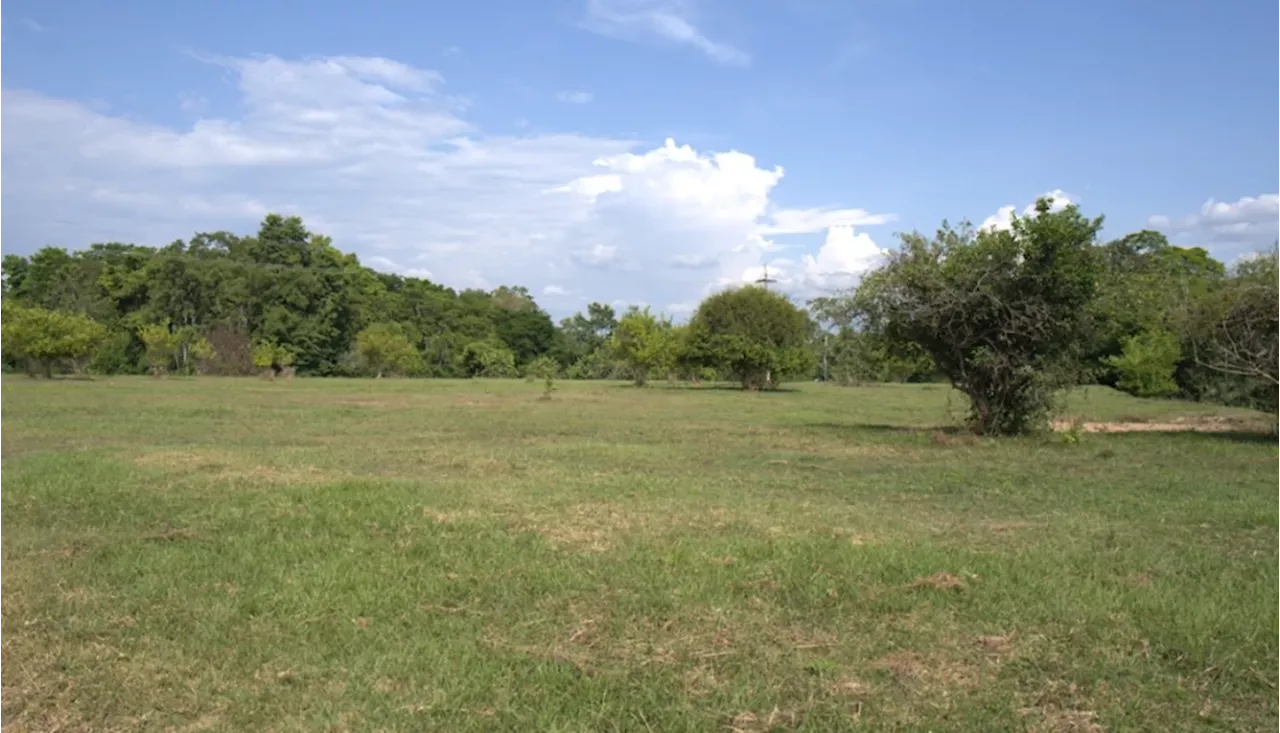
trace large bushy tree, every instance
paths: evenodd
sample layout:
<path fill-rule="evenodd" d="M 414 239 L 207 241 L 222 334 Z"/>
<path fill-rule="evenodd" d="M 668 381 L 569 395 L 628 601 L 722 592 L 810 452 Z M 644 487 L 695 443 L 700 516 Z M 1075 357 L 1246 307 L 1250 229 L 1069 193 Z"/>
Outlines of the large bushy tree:
<path fill-rule="evenodd" d="M 1253 406 L 1275 410 L 1277 406 L 1277 391 L 1280 387 L 1280 347 L 1277 340 L 1280 329 L 1280 295 L 1278 284 L 1277 251 L 1273 251 L 1240 261 L 1217 286 L 1193 303 L 1188 314 L 1188 327 L 1195 363 L 1202 368 L 1219 375 L 1241 381 Z"/>
<path fill-rule="evenodd" d="M 1029 431 L 1045 422 L 1055 390 L 1074 381 L 1076 368 L 1089 335 L 1088 307 L 1093 299 L 1101 267 L 1094 244 L 1103 219 L 1088 219 L 1073 205 L 1054 213 L 1047 198 L 1037 202 L 1034 215 L 1015 217 L 1009 229 L 976 231 L 966 223 L 954 228 L 945 223 L 932 238 L 916 233 L 901 236 L 901 245 L 885 266 L 866 277 L 858 289 L 857 307 L 872 329 L 895 341 L 919 345 L 958 390 L 969 396 L 971 425 L 976 431 L 989 434 L 1011 434 Z"/>
<path fill-rule="evenodd" d="M 99 323 L 86 317 L 7 301 L 0 308 L 0 348 L 5 358 L 26 362 L 29 372 L 34 365 L 39 365 L 46 377 L 52 377 L 54 364 L 61 360 L 70 360 L 80 368 L 106 336 L 106 329 Z"/>
<path fill-rule="evenodd" d="M 747 286 L 716 293 L 702 302 L 689 322 L 686 340 L 686 360 L 714 369 L 739 381 L 744 389 L 762 389 L 776 387 L 784 378 L 807 373 L 816 362 L 808 341 L 812 325 L 808 315 L 782 295 L 757 286 Z"/>
<path fill-rule="evenodd" d="M 356 354 L 364 367 L 378 378 L 389 372 L 403 374 L 408 372 L 417 364 L 418 354 L 402 326 L 396 323 L 382 322 L 373 324 L 361 331 L 356 338 Z"/>

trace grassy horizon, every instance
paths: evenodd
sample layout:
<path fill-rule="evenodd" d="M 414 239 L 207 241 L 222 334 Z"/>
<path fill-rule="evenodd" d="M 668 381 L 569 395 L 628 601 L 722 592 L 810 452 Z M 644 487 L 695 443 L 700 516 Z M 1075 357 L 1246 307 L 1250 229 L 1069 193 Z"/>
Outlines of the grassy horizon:
<path fill-rule="evenodd" d="M 44 381 L 6 375 L 3 379 L 3 726 L 17 730 L 291 731 L 1118 730 L 1273 730 L 1277 724 L 1277 443 L 1266 432 L 1094 434 L 981 440 L 953 433 L 964 403 L 944 385 L 801 386 L 779 393 L 562 381 L 551 400 L 541 400 L 542 384 L 517 381 L 118 378 Z M 1090 422 L 1217 417 L 1263 426 L 1274 418 L 1213 406 L 1134 399 L 1103 387 L 1072 394 L 1067 414 Z"/>

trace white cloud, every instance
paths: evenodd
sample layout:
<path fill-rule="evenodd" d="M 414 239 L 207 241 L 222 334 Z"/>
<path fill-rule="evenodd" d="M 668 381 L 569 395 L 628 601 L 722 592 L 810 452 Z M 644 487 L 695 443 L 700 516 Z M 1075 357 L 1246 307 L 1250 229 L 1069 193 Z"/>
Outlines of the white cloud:
<path fill-rule="evenodd" d="M 770 223 L 760 228 L 762 234 L 786 234 L 815 232 L 839 226 L 858 226 L 879 225 L 891 222 L 896 218 L 891 215 L 873 214 L 861 209 L 829 209 L 811 208 L 803 209 L 777 210 L 772 214 Z"/>
<path fill-rule="evenodd" d="M 676 254 L 671 260 L 671 265 L 678 268 L 693 269 L 701 269 L 716 266 L 716 260 L 706 255 L 694 254 Z"/>
<path fill-rule="evenodd" d="M 7 251 L 31 251 L 46 244 L 76 247 L 109 240 L 161 245 L 197 231 L 229 230 L 249 234 L 267 211 L 301 215 L 311 229 L 331 235 L 336 245 L 381 270 L 428 277 L 456 288 L 520 284 L 542 292 L 553 286 L 595 300 L 691 303 L 717 283 L 738 282 L 775 247 L 769 236 L 810 233 L 837 225 L 872 225 L 892 218 L 856 209 L 782 209 L 770 199 L 784 170 L 759 166 L 753 156 L 737 151 L 706 153 L 671 141 L 641 152 L 632 141 L 570 134 L 547 134 L 518 137 L 485 135 L 464 119 L 465 104 L 443 93 L 439 75 L 384 59 L 341 57 L 296 61 L 259 57 L 216 61 L 236 73 L 244 113 L 236 117 L 206 117 L 185 128 L 164 127 L 101 113 L 84 104 L 22 90 L 3 90 L 3 237 Z M 833 232 L 815 257 L 798 260 L 799 288 L 859 267 L 866 240 Z"/>
<path fill-rule="evenodd" d="M 1164 232 L 1179 245 L 1203 247 L 1228 259 L 1272 247 L 1280 231 L 1280 195 L 1264 193 L 1257 196 L 1244 196 L 1233 202 L 1218 201 L 1211 198 L 1205 202 L 1197 213 L 1175 218 L 1167 215 L 1153 215 L 1148 220 L 1148 226 Z"/>
<path fill-rule="evenodd" d="M 543 294 L 549 296 L 563 296 L 567 295 L 569 291 L 562 287 L 554 284 L 552 285 L 548 285 L 543 288 Z"/>
<path fill-rule="evenodd" d="M 979 227 L 979 230 L 989 229 L 995 231 L 1002 231 L 1010 229 L 1017 208 L 1013 205 L 1007 205 L 999 208 L 996 213 L 986 218 Z M 1069 205 L 1077 202 L 1077 198 L 1059 189 L 1055 189 L 1036 198 L 1046 198 L 1050 199 L 1050 211 L 1055 212 L 1063 210 Z M 1021 217 L 1036 217 L 1036 205 L 1033 201 L 1024 208 Z"/>
<path fill-rule="evenodd" d="M 602 268 L 617 264 L 619 260 L 618 248 L 616 246 L 597 243 L 592 247 L 574 252 L 571 256 L 579 263 L 585 266 Z"/>
<path fill-rule="evenodd" d="M 559 101 L 572 104 L 587 104 L 593 100 L 593 96 L 590 92 L 582 91 L 562 91 L 555 96 Z"/>
<path fill-rule="evenodd" d="M 384 256 L 375 255 L 364 258 L 363 263 L 372 268 L 379 271 L 402 275 L 408 277 L 427 279 L 433 279 L 433 273 L 425 268 L 405 266 Z"/>
<path fill-rule="evenodd" d="M 765 274 L 777 284 L 771 286 L 805 298 L 847 289 L 856 285 L 863 275 L 882 264 L 887 252 L 878 246 L 868 234 L 856 231 L 852 225 L 841 224 L 833 226 L 828 230 L 825 241 L 815 255 L 805 255 L 798 260 L 783 258 L 774 259 L 762 266 L 747 268 L 742 274 L 740 283 L 758 282 Z"/>
<path fill-rule="evenodd" d="M 672 0 L 588 0 L 585 27 L 600 34 L 626 39 L 654 37 L 673 43 L 693 47 L 717 63 L 727 66 L 748 66 L 752 60 L 748 53 L 730 44 L 709 39 L 688 17 L 688 4 Z"/>
<path fill-rule="evenodd" d="M 14 18 L 13 21 L 14 26 L 19 26 L 28 31 L 34 33 L 39 33 L 48 29 L 30 18 Z M 4 17 L 4 15 L 0 15 L 0 28 L 3 28 L 9 24 L 9 18 Z"/>

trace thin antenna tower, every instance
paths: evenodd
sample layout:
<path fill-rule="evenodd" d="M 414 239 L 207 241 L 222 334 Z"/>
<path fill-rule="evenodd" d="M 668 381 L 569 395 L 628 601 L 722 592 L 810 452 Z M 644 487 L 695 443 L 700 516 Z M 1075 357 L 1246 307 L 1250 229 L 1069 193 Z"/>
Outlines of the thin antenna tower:
<path fill-rule="evenodd" d="M 762 284 L 765 289 L 768 289 L 769 284 L 777 282 L 776 280 L 769 277 L 767 265 L 764 268 L 762 276 L 754 281 L 758 284 Z"/>

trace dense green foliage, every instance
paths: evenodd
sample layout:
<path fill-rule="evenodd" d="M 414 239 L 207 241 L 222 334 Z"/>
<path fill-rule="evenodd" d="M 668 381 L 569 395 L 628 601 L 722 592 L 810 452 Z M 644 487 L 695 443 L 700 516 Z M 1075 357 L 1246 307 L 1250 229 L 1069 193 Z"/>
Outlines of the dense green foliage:
<path fill-rule="evenodd" d="M 22 304 L 87 316 L 107 327 L 110 354 L 95 365 L 107 372 L 143 373 L 153 364 L 139 328 L 163 323 L 172 333 L 185 329 L 208 340 L 215 355 L 208 366 L 215 373 L 242 374 L 255 372 L 252 344 L 267 343 L 290 355 L 300 372 L 316 375 L 376 373 L 355 351 L 357 334 L 373 324 L 395 324 L 420 357 L 413 360 L 415 373 L 432 376 L 463 376 L 469 372 L 463 356 L 468 344 L 486 341 L 502 345 L 522 364 L 554 349 L 557 335 L 553 322 L 521 288 L 457 292 L 426 280 L 375 272 L 334 248 L 327 237 L 309 232 L 298 218 L 269 215 L 255 236 L 241 237 L 225 232 L 204 234 L 157 249 L 118 243 L 98 244 L 73 254 L 50 246 L 28 257 L 9 255 L 4 258 L 5 298 Z M 164 367 L 192 372 L 186 361 Z M 180 345 L 173 349 L 177 359 L 190 358 Z M 281 366 L 278 354 L 265 362 Z M 7 362 L 17 356 L 6 351 Z"/>
<path fill-rule="evenodd" d="M 1016 433 L 1043 422 L 1056 388 L 1072 382 L 1099 382 L 1141 395 L 1164 395 L 1276 409 L 1276 252 L 1226 268 L 1201 249 L 1172 246 L 1159 232 L 1141 231 L 1101 244 L 1094 242 L 1101 220 L 1086 220 L 1074 207 L 1051 213 L 1044 202 L 1035 216 L 1018 218 L 1006 232 L 943 226 L 932 239 L 912 232 L 884 267 L 867 276 L 856 290 L 814 299 L 807 315 L 782 295 L 751 286 L 709 296 L 685 327 L 645 310 L 630 309 L 619 318 L 613 307 L 596 302 L 556 325 L 523 286 L 456 291 L 424 279 L 374 272 L 293 217 L 267 216 L 253 237 L 209 232 L 158 249 L 110 242 L 72 253 L 51 246 L 28 256 L 6 255 L 3 264 L 5 323 L 23 321 L 5 339 L 5 368 L 123 373 L 248 375 L 261 372 L 359 376 L 498 377 L 561 375 L 573 379 L 731 378 L 752 390 L 790 379 L 827 379 L 838 383 L 951 381 L 970 396 L 979 430 Z"/>
<path fill-rule="evenodd" d="M 47 375 L 51 374 L 52 366 L 57 360 L 71 360 L 79 368 L 106 335 L 102 325 L 83 316 L 25 306 L 19 303 L 6 302 L 0 312 L 0 333 L 3 339 L 2 348 L 6 358 L 24 362 L 29 372 L 37 363 Z"/>
<path fill-rule="evenodd" d="M 1121 355 L 1105 357 L 1104 363 L 1115 369 L 1118 376 L 1116 381 L 1117 387 L 1136 395 L 1146 397 L 1164 396 L 1176 392 L 1178 388 L 1174 376 L 1181 351 L 1177 337 L 1169 332 L 1158 331 L 1148 331 L 1126 338 Z"/>
<path fill-rule="evenodd" d="M 931 240 L 915 232 L 902 237 L 902 248 L 893 254 L 885 267 L 869 276 L 859 290 L 855 304 L 872 329 L 892 342 L 912 343 L 923 349 L 952 384 L 970 398 L 972 427 L 983 433 L 1004 434 L 1025 432 L 1047 417 L 1055 391 L 1075 380 L 1073 369 L 1088 337 L 1086 309 L 1093 299 L 1100 266 L 1093 242 L 1103 220 L 1088 220 L 1072 205 L 1060 212 L 1050 212 L 1049 200 L 1037 202 L 1037 216 L 1015 218 L 1009 230 L 974 230 L 966 225 L 954 229 L 945 224 Z"/>
<path fill-rule="evenodd" d="M 356 342 L 357 355 L 363 366 L 377 377 L 382 377 L 385 372 L 402 373 L 410 371 L 417 362 L 418 355 L 409 339 L 400 325 L 395 323 L 376 323 L 364 329 L 357 335 Z"/>
<path fill-rule="evenodd" d="M 652 371 L 668 372 L 675 368 L 678 351 L 678 339 L 670 321 L 656 316 L 647 309 L 633 308 L 620 319 L 609 342 L 609 347 L 613 355 L 626 366 L 636 386 L 645 386 Z"/>
<path fill-rule="evenodd" d="M 760 287 L 749 286 L 713 294 L 702 303 L 690 321 L 687 342 L 687 361 L 713 368 L 741 382 L 744 389 L 772 388 L 786 378 L 813 373 L 814 355 L 807 338 L 812 330 L 809 316 L 783 296 Z"/>
<path fill-rule="evenodd" d="M 1241 262 L 1232 270 L 1230 278 L 1217 281 L 1209 291 L 1191 306 L 1187 320 L 1195 365 L 1213 374 L 1243 382 L 1252 392 L 1252 401 L 1275 411 L 1280 351 L 1277 347 L 1277 331 L 1280 327 L 1280 302 L 1277 297 L 1277 252 L 1273 250 L 1267 254 Z"/>

